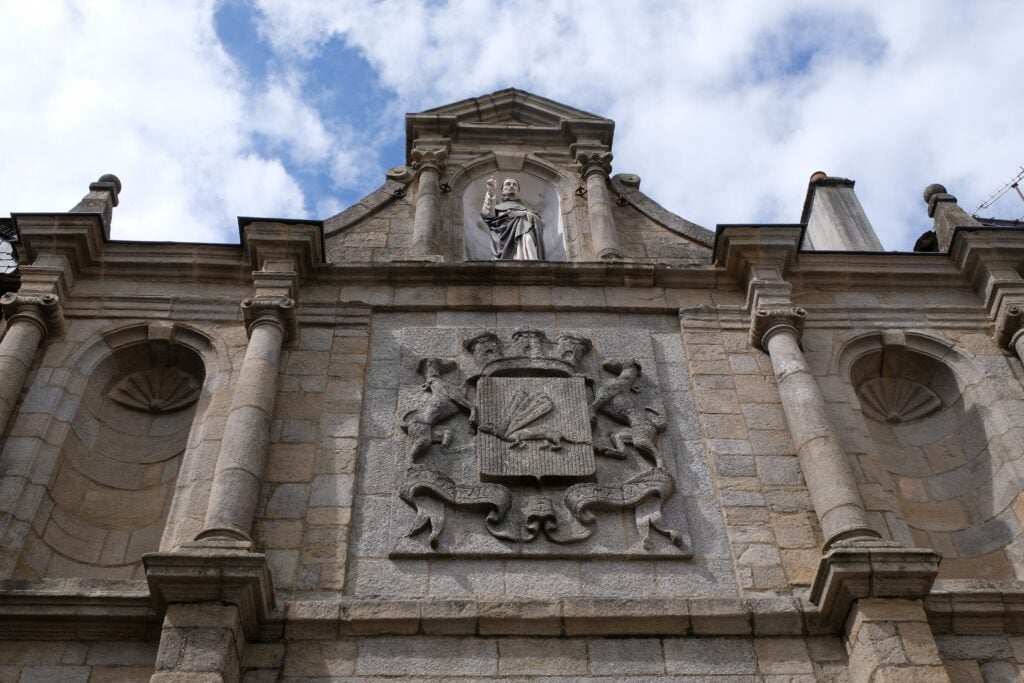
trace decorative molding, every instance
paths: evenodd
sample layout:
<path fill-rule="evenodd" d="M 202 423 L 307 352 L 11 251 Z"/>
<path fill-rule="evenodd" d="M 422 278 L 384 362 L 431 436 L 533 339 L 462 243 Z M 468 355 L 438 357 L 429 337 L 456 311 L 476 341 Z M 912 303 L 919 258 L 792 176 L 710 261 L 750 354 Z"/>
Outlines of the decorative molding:
<path fill-rule="evenodd" d="M 810 590 L 809 600 L 820 609 L 823 621 L 837 631 L 845 622 L 854 601 L 864 598 L 920 599 L 927 596 L 937 576 L 942 555 L 930 549 L 905 548 L 894 542 L 877 539 L 853 539 L 837 542 L 822 556 Z"/>
<path fill-rule="evenodd" d="M 485 332 L 465 342 L 464 348 L 472 354 L 481 374 L 485 376 L 515 373 L 551 373 L 555 375 L 568 377 L 577 374 L 582 359 L 592 346 L 589 339 L 569 334 L 561 334 L 552 342 L 542 331 L 524 329 L 513 332 L 510 344 L 504 342 L 493 332 Z"/>
<path fill-rule="evenodd" d="M 999 347 L 1015 353 L 1015 345 L 1017 340 L 1024 331 L 1024 309 L 1019 305 L 1006 305 L 1000 311 L 996 323 L 994 339 Z"/>
<path fill-rule="evenodd" d="M 896 424 L 908 422 L 926 417 L 940 410 L 943 406 L 942 402 L 932 390 L 923 384 L 901 377 L 883 376 L 869 379 L 861 383 L 856 390 L 865 414 L 876 421 Z"/>
<path fill-rule="evenodd" d="M 132 409 L 157 413 L 175 412 L 193 404 L 199 399 L 201 387 L 194 378 L 173 366 L 141 370 L 130 374 L 122 378 L 109 392 L 109 398 L 119 404 Z"/>
<path fill-rule="evenodd" d="M 449 151 L 445 148 L 433 148 L 415 147 L 410 152 L 411 166 L 417 174 L 427 169 L 432 169 L 436 171 L 440 174 L 445 170 Z"/>
<path fill-rule="evenodd" d="M 585 179 L 591 175 L 597 173 L 607 177 L 611 175 L 613 155 L 610 151 L 574 151 L 574 157 L 581 177 Z"/>
<path fill-rule="evenodd" d="M 275 324 L 284 332 L 286 339 L 294 338 L 297 333 L 297 319 L 294 300 L 287 297 L 256 297 L 244 299 L 240 304 L 247 333 L 250 337 L 255 326 L 266 323 Z"/>
<path fill-rule="evenodd" d="M 44 337 L 49 336 L 59 336 L 63 334 L 65 321 L 63 310 L 59 297 L 55 294 L 51 293 L 36 295 L 17 292 L 8 292 L 0 297 L 0 304 L 9 326 L 19 321 L 24 321 L 32 323 L 41 329 Z"/>
<path fill-rule="evenodd" d="M 806 322 L 807 313 L 805 309 L 797 307 L 767 307 L 757 309 L 751 317 L 750 330 L 750 341 L 752 346 L 767 351 L 765 344 L 768 337 L 777 332 L 788 331 L 799 341 Z"/>
<path fill-rule="evenodd" d="M 238 607 L 243 630 L 249 640 L 257 639 L 263 626 L 270 618 L 275 609 L 274 587 L 264 554 L 204 548 L 202 544 L 196 543 L 173 552 L 152 553 L 142 556 L 153 605 L 161 617 L 170 603 L 227 603 Z"/>

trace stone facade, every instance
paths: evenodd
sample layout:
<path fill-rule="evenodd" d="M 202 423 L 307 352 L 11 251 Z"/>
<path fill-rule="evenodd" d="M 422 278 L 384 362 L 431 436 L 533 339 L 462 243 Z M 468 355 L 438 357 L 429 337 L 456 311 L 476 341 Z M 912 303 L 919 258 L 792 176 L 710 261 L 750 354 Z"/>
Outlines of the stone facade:
<path fill-rule="evenodd" d="M 1024 367 L 1024 230 L 979 224 L 939 185 L 925 193 L 939 252 L 883 253 L 849 180 L 814 174 L 800 225 L 720 225 L 715 233 L 671 214 L 641 192 L 638 176 L 611 173 L 613 122 L 521 91 L 507 90 L 408 116 L 408 166 L 390 169 L 380 190 L 326 221 L 240 218 L 241 245 L 132 244 L 108 240 L 121 182 L 103 175 L 68 213 L 14 214 L 1 235 L 19 266 L 0 281 L 0 681 L 312 681 L 439 680 L 1016 681 L 1024 664 Z M 525 202 L 543 218 L 547 262 L 480 259 L 483 229 L 474 213 L 490 175 L 517 179 Z"/>

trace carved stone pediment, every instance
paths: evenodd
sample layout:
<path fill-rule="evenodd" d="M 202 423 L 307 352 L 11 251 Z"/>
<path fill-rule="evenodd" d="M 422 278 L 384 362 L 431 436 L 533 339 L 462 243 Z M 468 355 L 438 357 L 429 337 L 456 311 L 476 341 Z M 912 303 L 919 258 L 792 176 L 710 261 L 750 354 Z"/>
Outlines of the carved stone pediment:
<path fill-rule="evenodd" d="M 468 370 L 451 360 L 424 357 L 416 368 L 426 381 L 400 407 L 394 447 L 402 452 L 407 468 L 396 483 L 390 522 L 390 556 L 395 557 L 463 556 L 483 557 L 530 556 L 689 557 L 690 549 L 685 517 L 674 498 L 677 486 L 669 465 L 673 454 L 663 452 L 659 439 L 666 426 L 665 412 L 655 388 L 647 384 L 637 359 L 607 360 L 602 366 L 589 359 L 592 341 L 576 334 L 551 334 L 531 328 L 502 333 L 494 331 L 470 336 L 462 346 L 473 357 Z"/>

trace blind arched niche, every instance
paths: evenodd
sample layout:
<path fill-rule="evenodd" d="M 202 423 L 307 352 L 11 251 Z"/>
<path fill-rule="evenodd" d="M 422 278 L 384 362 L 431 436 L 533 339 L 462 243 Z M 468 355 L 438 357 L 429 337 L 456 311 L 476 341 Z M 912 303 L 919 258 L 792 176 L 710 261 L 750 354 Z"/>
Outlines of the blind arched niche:
<path fill-rule="evenodd" d="M 1014 464 L 1023 455 L 1012 443 L 1011 425 L 999 400 L 1000 382 L 1014 379 L 990 377 L 949 344 L 910 332 L 893 343 L 878 335 L 858 341 L 859 352 L 848 364 L 849 379 L 859 402 L 873 446 L 875 466 L 868 469 L 865 495 L 879 510 L 892 514 L 916 546 L 932 548 L 944 555 L 939 578 L 1013 579 L 1024 576 L 1020 558 L 1024 537 L 1016 512 L 1024 487 Z M 871 486 L 880 486 L 883 493 L 870 493 Z"/>
<path fill-rule="evenodd" d="M 197 351 L 168 337 L 140 334 L 127 344 L 107 350 L 89 374 L 61 448 L 54 474 L 50 479 L 16 572 L 20 578 L 88 577 L 114 579 L 143 578 L 141 555 L 158 549 L 175 488 L 175 483 L 205 378 L 205 366 Z"/>

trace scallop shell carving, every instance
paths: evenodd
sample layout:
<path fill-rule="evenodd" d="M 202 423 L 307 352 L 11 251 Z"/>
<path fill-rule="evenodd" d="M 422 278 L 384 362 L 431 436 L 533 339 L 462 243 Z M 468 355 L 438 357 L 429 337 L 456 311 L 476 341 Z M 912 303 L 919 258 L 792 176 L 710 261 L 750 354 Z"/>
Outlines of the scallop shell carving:
<path fill-rule="evenodd" d="M 936 394 L 923 384 L 898 377 L 877 377 L 863 382 L 857 390 L 864 413 L 875 420 L 894 424 L 913 421 L 928 416 L 942 408 L 942 403 Z"/>
<path fill-rule="evenodd" d="M 166 413 L 176 411 L 186 407 L 197 401 L 201 390 L 195 379 L 178 369 L 166 367 L 143 370 L 132 373 L 121 379 L 110 391 L 108 395 L 110 399 L 128 408 L 158 413 Z"/>

